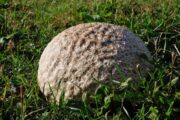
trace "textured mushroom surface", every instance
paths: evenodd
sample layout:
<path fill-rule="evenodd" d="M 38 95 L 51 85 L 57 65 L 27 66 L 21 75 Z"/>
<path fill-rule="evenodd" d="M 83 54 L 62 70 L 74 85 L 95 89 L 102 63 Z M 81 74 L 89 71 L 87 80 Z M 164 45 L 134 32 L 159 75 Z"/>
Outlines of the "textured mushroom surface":
<path fill-rule="evenodd" d="M 121 81 L 122 79 L 121 75 L 116 72 L 116 65 L 122 72 L 123 76 L 130 77 L 136 81 L 140 80 L 138 75 L 137 65 L 142 75 L 146 75 L 151 66 L 152 65 L 148 62 L 152 60 L 150 53 L 143 43 L 141 39 L 127 29 L 123 27 L 111 24 L 103 23 L 87 23 L 83 24 L 80 24 L 69 28 L 60 33 L 56 36 L 53 39 L 47 46 L 44 50 L 42 54 L 39 62 L 38 77 L 38 84 L 40 88 L 44 95 L 51 98 L 55 97 L 57 103 L 60 97 L 63 89 L 65 93 L 65 99 L 76 99 L 81 98 L 83 93 L 90 93 L 94 92 L 97 86 L 97 81 L 104 83 L 107 83 L 114 79 L 117 81 Z"/>

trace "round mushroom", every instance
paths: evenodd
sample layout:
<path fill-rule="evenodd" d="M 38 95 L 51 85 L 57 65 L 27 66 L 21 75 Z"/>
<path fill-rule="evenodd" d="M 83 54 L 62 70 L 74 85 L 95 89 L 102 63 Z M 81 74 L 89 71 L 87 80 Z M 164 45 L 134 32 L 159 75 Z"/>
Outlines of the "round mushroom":
<path fill-rule="evenodd" d="M 104 83 L 108 83 L 111 82 L 112 78 L 117 81 L 121 81 L 125 76 L 126 78 L 130 77 L 136 82 L 140 80 L 140 76 L 139 73 L 144 76 L 148 73 L 152 66 L 149 61 L 153 60 L 149 51 L 146 47 L 141 39 L 127 29 L 123 27 L 111 24 L 105 23 L 86 23 L 84 24 L 80 24 L 69 28 L 60 33 L 56 36 L 53 39 L 47 46 L 44 50 L 42 54 L 39 62 L 38 75 L 38 84 L 41 90 L 46 97 L 53 99 L 58 102 L 63 90 L 65 99 L 80 99 L 83 93 L 93 93 L 98 85 L 97 81 Z M 116 71 L 117 67 L 122 73 L 121 75 Z"/>

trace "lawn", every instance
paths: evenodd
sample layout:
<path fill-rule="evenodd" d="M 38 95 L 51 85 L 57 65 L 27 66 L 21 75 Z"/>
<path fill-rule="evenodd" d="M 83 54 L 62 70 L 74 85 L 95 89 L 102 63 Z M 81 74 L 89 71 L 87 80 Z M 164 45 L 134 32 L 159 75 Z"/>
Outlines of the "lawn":
<path fill-rule="evenodd" d="M 94 0 L 54 0 L 50 1 L 40 0 L 0 0 L 0 107 L 0 119 L 7 120 L 32 120 L 36 119 L 39 120 L 78 119 L 99 119 L 146 120 L 176 120 L 180 119 L 180 84 L 179 80 L 180 72 L 180 0 Z M 123 87 L 119 83 L 119 89 L 115 89 L 113 86 L 107 86 L 101 85 L 96 91 L 94 98 L 95 102 L 91 102 L 84 98 L 80 101 L 64 101 L 62 98 L 59 106 L 53 103 L 48 102 L 39 89 L 37 82 L 37 75 L 38 63 L 40 56 L 47 44 L 56 35 L 67 28 L 80 23 L 86 23 L 89 22 L 103 22 L 115 24 L 126 27 L 138 35 L 144 42 L 150 51 L 153 57 L 154 70 L 150 72 L 146 78 L 142 78 L 141 82 L 138 87 L 130 83 Z M 122 81 L 126 84 L 127 80 Z"/>

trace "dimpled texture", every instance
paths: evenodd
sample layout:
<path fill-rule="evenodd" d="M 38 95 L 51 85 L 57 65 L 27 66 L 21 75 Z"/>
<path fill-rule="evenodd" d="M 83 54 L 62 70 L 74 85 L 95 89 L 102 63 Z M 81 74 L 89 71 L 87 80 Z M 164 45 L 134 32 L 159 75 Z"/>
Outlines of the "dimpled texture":
<path fill-rule="evenodd" d="M 137 68 L 142 71 L 141 74 L 145 76 L 151 67 L 150 60 L 152 60 L 150 53 L 143 43 L 141 39 L 127 29 L 116 25 L 105 23 L 86 23 L 84 24 L 80 24 L 69 28 L 60 33 L 56 36 L 53 39 L 47 46 L 44 50 L 42 54 L 39 62 L 38 77 L 38 84 L 41 90 L 45 96 L 52 99 L 54 98 L 58 102 L 63 90 L 65 99 L 80 99 L 83 93 L 93 93 L 98 85 L 97 81 L 104 83 L 109 83 L 113 78 L 117 81 L 121 81 L 122 79 L 121 75 L 117 71 L 117 66 L 122 72 L 122 76 L 128 77 L 132 77 L 135 81 L 139 81 L 139 76 Z"/>

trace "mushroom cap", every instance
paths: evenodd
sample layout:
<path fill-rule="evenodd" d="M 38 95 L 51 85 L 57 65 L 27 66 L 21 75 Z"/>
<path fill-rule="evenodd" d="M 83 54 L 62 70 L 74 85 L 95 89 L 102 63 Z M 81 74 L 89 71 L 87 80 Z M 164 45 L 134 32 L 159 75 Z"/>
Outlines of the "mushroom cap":
<path fill-rule="evenodd" d="M 96 81 L 104 83 L 111 82 L 112 78 L 118 81 L 120 81 L 124 78 L 121 76 L 130 77 L 135 81 L 139 81 L 139 70 L 140 70 L 142 75 L 146 75 L 152 65 L 148 62 L 152 60 L 150 53 L 146 47 L 141 39 L 127 29 L 123 27 L 111 24 L 105 23 L 87 23 L 83 24 L 80 24 L 69 28 L 60 33 L 56 36 L 53 39 L 47 46 L 44 50 L 42 54 L 39 62 L 38 75 L 38 84 L 41 90 L 46 97 L 55 98 L 55 101 L 58 102 L 63 90 L 65 99 L 80 99 L 83 93 L 90 93 L 94 92 L 98 84 Z M 116 72 L 116 65 L 122 71 L 122 75 Z M 138 69 L 137 71 L 137 66 L 139 66 Z"/>

